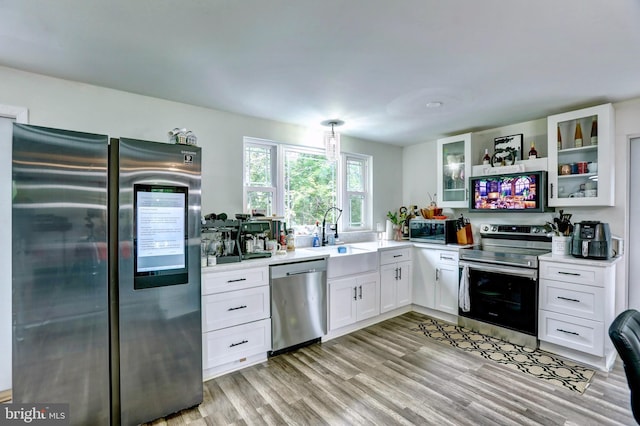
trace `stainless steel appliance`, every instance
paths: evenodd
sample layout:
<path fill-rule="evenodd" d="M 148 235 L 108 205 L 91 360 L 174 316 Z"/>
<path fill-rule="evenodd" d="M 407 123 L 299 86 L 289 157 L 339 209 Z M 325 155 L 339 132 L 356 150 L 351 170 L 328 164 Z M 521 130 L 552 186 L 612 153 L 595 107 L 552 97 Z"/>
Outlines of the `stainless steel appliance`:
<path fill-rule="evenodd" d="M 610 259 L 613 255 L 612 238 L 608 223 L 604 223 L 597 221 L 585 221 L 576 223 L 572 238 L 571 254 L 575 257 L 598 259 Z"/>
<path fill-rule="evenodd" d="M 16 191 L 13 201 L 12 257 L 13 275 L 13 403 L 68 403 L 70 424 L 138 424 L 199 404 L 203 396 L 202 381 L 200 291 L 200 148 L 127 139 L 110 139 L 106 136 L 14 124 L 13 135 L 13 179 Z"/>
<path fill-rule="evenodd" d="M 460 267 L 461 305 L 459 311 L 459 323 L 480 331 L 518 344 L 537 347 L 538 275 L 538 256 L 551 251 L 551 239 L 547 234 L 544 226 L 530 225 L 507 225 L 481 224 L 480 228 L 481 244 L 477 246 L 460 250 Z M 465 297 L 469 306 L 464 306 Z"/>
<path fill-rule="evenodd" d="M 203 249 L 209 257 L 213 256 L 215 259 L 215 263 L 225 263 L 240 262 L 242 259 L 242 251 L 240 241 L 242 220 L 236 220 L 226 219 L 224 220 L 206 220 L 202 225 L 202 238 L 206 245 Z"/>
<path fill-rule="evenodd" d="M 456 225 L 457 221 L 454 219 L 443 220 L 433 219 L 414 218 L 409 220 L 409 237 L 410 241 L 429 243 L 445 244 L 457 242 L 456 229 L 457 231 Z"/>
<path fill-rule="evenodd" d="M 270 222 L 266 221 L 249 221 L 241 223 L 240 234 L 240 244 L 243 249 L 242 252 L 242 260 L 247 259 L 271 257 L 271 252 L 266 249 L 266 240 L 268 240 L 271 228 Z"/>
<path fill-rule="evenodd" d="M 318 341 L 327 332 L 327 291 L 326 276 L 327 264 L 326 260 L 315 260 L 311 261 L 270 266 L 271 295 L 272 349 L 269 355 L 276 355 L 291 349 Z"/>

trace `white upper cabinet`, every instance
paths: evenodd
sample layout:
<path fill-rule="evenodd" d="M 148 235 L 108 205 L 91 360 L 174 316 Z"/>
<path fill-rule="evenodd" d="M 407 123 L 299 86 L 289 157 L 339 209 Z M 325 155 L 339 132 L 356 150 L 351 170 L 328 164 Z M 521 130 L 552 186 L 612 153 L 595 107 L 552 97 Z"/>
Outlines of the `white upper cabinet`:
<path fill-rule="evenodd" d="M 547 117 L 548 134 L 548 193 L 549 205 L 553 207 L 578 206 L 614 206 L 614 145 L 615 141 L 614 118 L 614 110 L 612 104 L 606 104 Z"/>
<path fill-rule="evenodd" d="M 439 207 L 458 208 L 468 208 L 469 200 L 468 177 L 471 176 L 471 151 L 472 133 L 464 134 L 437 140 L 437 202 Z"/>

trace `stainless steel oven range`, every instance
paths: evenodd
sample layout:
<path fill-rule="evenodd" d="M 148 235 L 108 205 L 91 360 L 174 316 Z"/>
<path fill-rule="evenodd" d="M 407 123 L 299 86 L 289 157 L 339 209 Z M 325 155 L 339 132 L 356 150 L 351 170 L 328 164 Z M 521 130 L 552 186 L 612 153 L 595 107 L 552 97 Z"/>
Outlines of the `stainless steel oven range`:
<path fill-rule="evenodd" d="M 460 299 L 469 303 L 460 303 L 458 324 L 513 343 L 531 347 L 537 347 L 538 294 L 538 256 L 551 251 L 551 239 L 542 225 L 511 225 L 481 224 L 480 228 L 481 244 L 460 251 Z"/>

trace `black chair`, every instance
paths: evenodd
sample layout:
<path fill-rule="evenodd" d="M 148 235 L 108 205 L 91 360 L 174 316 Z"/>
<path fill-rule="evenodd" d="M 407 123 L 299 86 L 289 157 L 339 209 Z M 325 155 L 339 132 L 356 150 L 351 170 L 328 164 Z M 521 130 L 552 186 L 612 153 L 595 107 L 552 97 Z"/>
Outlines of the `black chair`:
<path fill-rule="evenodd" d="M 623 362 L 629 388 L 631 392 L 631 407 L 636 422 L 640 423 L 640 312 L 632 309 L 625 311 L 618 315 L 609 328 L 609 335 L 619 355 Z"/>

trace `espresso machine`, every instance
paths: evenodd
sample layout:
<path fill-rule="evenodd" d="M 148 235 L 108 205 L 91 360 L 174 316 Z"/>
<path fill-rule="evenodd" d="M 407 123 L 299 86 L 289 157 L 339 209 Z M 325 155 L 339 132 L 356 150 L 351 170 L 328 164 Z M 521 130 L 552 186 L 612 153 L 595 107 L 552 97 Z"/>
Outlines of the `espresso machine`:
<path fill-rule="evenodd" d="M 242 257 L 242 249 L 240 243 L 240 238 L 241 234 L 240 229 L 242 224 L 242 220 L 218 219 L 209 219 L 202 222 L 201 231 L 201 236 L 203 244 L 203 256 L 211 257 L 215 257 L 215 261 L 207 264 L 215 264 L 236 262 L 240 262 Z"/>
<path fill-rule="evenodd" d="M 266 249 L 266 241 L 270 238 L 271 226 L 270 221 L 249 221 L 247 222 L 242 222 L 240 226 L 240 237 L 239 237 L 242 254 L 241 255 L 243 260 L 246 259 L 262 258 L 271 257 L 271 252 Z"/>

